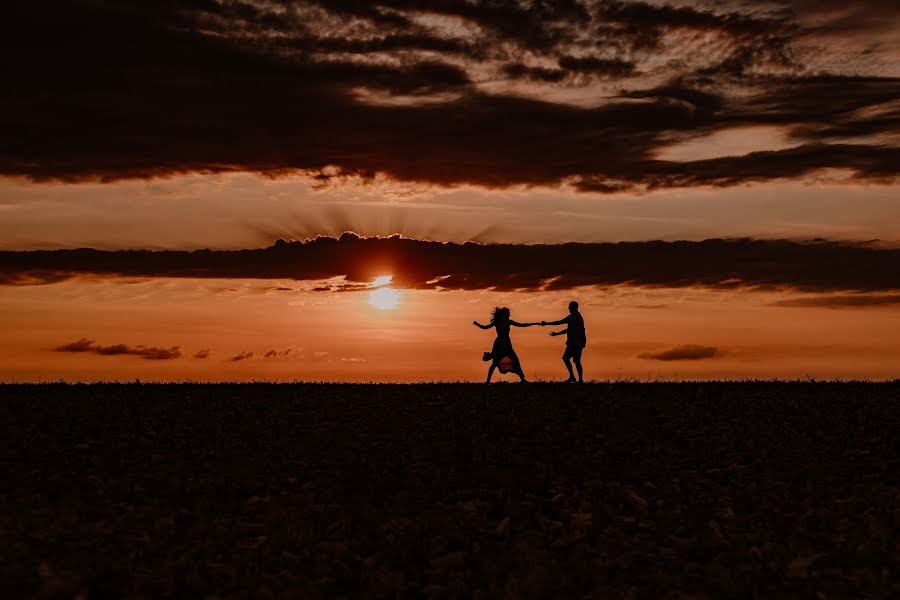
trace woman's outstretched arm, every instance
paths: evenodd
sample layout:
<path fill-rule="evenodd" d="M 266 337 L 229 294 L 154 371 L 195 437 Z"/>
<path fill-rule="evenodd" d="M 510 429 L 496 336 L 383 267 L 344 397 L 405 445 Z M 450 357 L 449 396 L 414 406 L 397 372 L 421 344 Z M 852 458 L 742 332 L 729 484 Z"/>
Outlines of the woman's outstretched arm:
<path fill-rule="evenodd" d="M 489 329 L 493 326 L 492 324 L 484 325 L 483 325 L 476 321 L 473 321 L 473 325 L 474 325 L 482 329 Z"/>

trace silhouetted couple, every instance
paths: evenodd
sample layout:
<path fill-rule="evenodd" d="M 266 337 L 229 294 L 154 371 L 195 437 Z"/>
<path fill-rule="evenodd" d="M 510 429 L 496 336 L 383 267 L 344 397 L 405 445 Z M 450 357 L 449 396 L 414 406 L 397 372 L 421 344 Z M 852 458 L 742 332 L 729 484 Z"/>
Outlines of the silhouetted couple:
<path fill-rule="evenodd" d="M 499 369 L 501 373 L 512 372 L 517 374 L 523 383 L 527 381 L 518 358 L 512 346 L 510 335 L 510 326 L 521 327 L 556 325 L 567 325 L 566 329 L 550 333 L 551 336 L 567 335 L 566 350 L 562 357 L 569 373 L 568 382 L 583 382 L 583 370 L 581 362 L 582 352 L 586 344 L 586 337 L 583 317 L 578 310 L 578 302 L 572 301 L 568 306 L 570 314 L 562 319 L 550 322 L 544 321 L 529 323 L 518 323 L 510 318 L 510 309 L 505 307 L 493 309 L 489 324 L 483 325 L 476 321 L 472 324 L 482 329 L 496 328 L 496 337 L 491 352 L 484 352 L 483 361 L 491 361 L 486 382 L 490 383 L 495 369 Z M 577 380 L 571 363 L 574 362 L 578 375 Z"/>

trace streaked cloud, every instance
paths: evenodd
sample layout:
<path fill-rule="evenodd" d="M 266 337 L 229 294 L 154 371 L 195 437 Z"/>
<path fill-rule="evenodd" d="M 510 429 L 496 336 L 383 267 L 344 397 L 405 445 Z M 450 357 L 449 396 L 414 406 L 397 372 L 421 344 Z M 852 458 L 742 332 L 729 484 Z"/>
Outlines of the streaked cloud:
<path fill-rule="evenodd" d="M 814 307 L 831 308 L 859 308 L 876 307 L 900 305 L 900 294 L 855 294 L 851 295 L 824 295 L 785 299 L 774 302 L 770 306 L 804 308 Z"/>

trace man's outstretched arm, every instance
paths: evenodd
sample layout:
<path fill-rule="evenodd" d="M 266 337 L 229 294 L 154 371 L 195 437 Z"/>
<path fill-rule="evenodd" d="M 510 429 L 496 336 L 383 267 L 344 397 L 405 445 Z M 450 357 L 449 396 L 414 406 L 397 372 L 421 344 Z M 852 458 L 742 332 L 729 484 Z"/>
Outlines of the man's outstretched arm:
<path fill-rule="evenodd" d="M 548 335 L 553 336 L 558 336 L 563 335 L 567 333 L 567 329 L 562 330 L 557 332 L 552 332 Z"/>
<path fill-rule="evenodd" d="M 548 325 L 552 326 L 564 324 L 568 323 L 569 316 L 568 318 L 568 316 L 556 321 L 542 321 L 539 323 L 543 326 L 547 326 Z"/>

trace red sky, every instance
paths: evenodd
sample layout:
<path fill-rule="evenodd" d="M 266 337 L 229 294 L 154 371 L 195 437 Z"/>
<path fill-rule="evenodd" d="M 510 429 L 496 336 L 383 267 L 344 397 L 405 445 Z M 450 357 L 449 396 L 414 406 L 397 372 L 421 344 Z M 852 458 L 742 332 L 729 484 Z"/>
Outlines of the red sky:
<path fill-rule="evenodd" d="M 504 303 L 518 320 L 560 318 L 569 299 L 581 300 L 588 328 L 587 377 L 898 377 L 900 272 L 891 268 L 900 239 L 900 17 L 894 1 L 586 0 L 555 2 L 260 1 L 157 3 L 67 0 L 49 7 L 26 4 L 9 9 L 3 24 L 4 104 L 0 123 L 0 380 L 169 379 L 478 380 L 484 375 L 479 352 L 490 347 L 490 335 L 469 325 Z M 267 249 L 278 239 L 300 241 L 344 233 L 490 245 L 474 262 L 465 246 L 423 247 L 367 269 L 376 245 L 340 243 L 296 264 L 266 260 L 173 258 L 148 268 L 151 255 L 34 255 L 27 252 L 88 247 L 103 250 Z M 538 378 L 562 376 L 561 343 L 539 328 L 513 332 L 526 372 Z M 368 303 L 372 276 L 391 274 L 401 302 L 385 311 Z M 640 242 L 625 254 L 596 245 L 587 256 L 549 247 L 569 243 Z M 701 244 L 688 251 L 674 242 L 744 238 L 732 245 Z M 524 245 L 550 245 L 535 256 Z"/>

